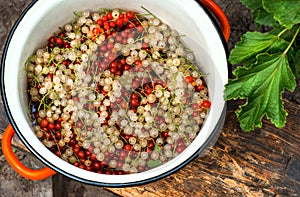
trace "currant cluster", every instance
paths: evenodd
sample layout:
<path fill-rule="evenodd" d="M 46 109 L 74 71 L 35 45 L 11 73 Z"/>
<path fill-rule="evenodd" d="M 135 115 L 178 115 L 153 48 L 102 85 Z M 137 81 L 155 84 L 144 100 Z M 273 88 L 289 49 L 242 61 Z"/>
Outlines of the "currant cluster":
<path fill-rule="evenodd" d="M 141 172 L 159 166 L 180 154 L 196 137 L 207 114 L 211 104 L 208 98 L 208 91 L 202 75 L 195 63 L 193 54 L 184 44 L 177 32 L 150 13 L 144 14 L 117 9 L 112 10 L 102 9 L 97 12 L 85 11 L 77 13 L 73 22 L 64 26 L 60 31 L 49 38 L 47 46 L 37 50 L 35 55 L 31 56 L 26 64 L 28 84 L 30 114 L 32 118 L 36 135 L 46 147 L 59 157 L 75 166 L 86 170 L 104 174 L 125 174 Z"/>

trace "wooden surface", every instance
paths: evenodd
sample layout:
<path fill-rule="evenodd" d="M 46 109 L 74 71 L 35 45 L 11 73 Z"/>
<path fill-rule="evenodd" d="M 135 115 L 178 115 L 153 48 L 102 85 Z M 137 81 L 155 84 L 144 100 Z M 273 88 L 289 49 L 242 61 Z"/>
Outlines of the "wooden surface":
<path fill-rule="evenodd" d="M 300 106 L 294 103 L 285 100 L 285 107 L 289 114 L 287 121 L 286 127 L 282 129 L 275 128 L 268 120 L 264 119 L 264 125 L 262 129 L 258 129 L 254 132 L 246 133 L 240 130 L 239 126 L 234 113 L 239 103 L 235 101 L 228 103 L 228 109 L 225 124 L 220 137 L 214 147 L 203 157 L 197 158 L 178 172 L 159 181 L 137 187 L 119 188 L 105 188 L 121 196 L 232 196 L 300 196 Z M 229 42 L 229 49 L 238 40 L 241 34 L 250 29 L 254 29 L 253 22 L 249 16 L 249 11 L 239 4 L 237 0 L 232 0 L 228 1 L 216 0 L 225 12 L 231 22 L 232 30 L 231 38 Z M 9 21 L 6 15 L 1 21 L 1 30 L 0 37 L 2 42 L 7 35 L 9 28 L 16 19 L 17 13 L 14 19 L 8 24 L 2 24 Z M 30 1 L 22 0 L 18 0 L 18 3 L 11 3 L 5 4 L 13 10 L 21 9 Z M 3 131 L 6 127 L 8 123 L 6 115 L 0 115 L 0 138 Z M 23 145 L 17 140 L 13 143 L 18 147 L 24 149 Z M 0 109 L 0 113 L 4 114 L 3 104 L 1 102 Z"/>

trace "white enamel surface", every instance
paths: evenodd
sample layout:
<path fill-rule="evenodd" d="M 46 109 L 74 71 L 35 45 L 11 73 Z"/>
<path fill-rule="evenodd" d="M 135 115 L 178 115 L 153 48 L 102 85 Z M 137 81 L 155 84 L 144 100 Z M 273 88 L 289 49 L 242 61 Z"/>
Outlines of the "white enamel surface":
<path fill-rule="evenodd" d="M 193 155 L 206 140 L 213 130 L 221 116 L 221 112 L 225 104 L 223 97 L 224 86 L 227 82 L 227 64 L 225 51 L 219 36 L 210 19 L 198 4 L 192 0 L 105 0 L 43 0 L 39 0 L 27 13 L 19 25 L 14 34 L 10 44 L 5 62 L 5 88 L 7 100 L 13 119 L 27 142 L 31 144 L 37 153 L 50 163 L 71 175 L 92 181 L 106 183 L 122 183 L 135 182 L 155 177 L 168 171 L 176 167 Z M 208 85 L 210 98 L 212 102 L 211 110 L 207 119 L 200 133 L 192 144 L 181 154 L 171 161 L 159 167 L 146 172 L 129 175 L 105 175 L 93 173 L 80 169 L 63 161 L 50 152 L 36 137 L 32 131 L 29 120 L 26 114 L 27 102 L 25 91 L 25 79 L 24 64 L 27 58 L 34 53 L 36 49 L 45 45 L 48 37 L 56 30 L 58 26 L 62 26 L 73 19 L 73 11 L 87 10 L 95 10 L 95 8 L 117 8 L 131 9 L 143 12 L 141 6 L 145 7 L 168 24 L 186 36 L 188 45 L 195 53 L 196 58 L 202 71 L 208 74 L 206 81 Z"/>

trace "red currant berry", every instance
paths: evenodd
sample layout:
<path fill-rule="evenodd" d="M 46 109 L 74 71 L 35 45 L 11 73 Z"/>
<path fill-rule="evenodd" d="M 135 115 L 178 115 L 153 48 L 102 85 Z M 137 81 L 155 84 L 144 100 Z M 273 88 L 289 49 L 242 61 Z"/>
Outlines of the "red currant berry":
<path fill-rule="evenodd" d="M 208 100 L 204 100 L 200 105 L 200 107 L 205 109 L 210 108 L 211 104 L 212 103 Z"/>
<path fill-rule="evenodd" d="M 39 124 L 42 128 L 46 128 L 49 122 L 48 121 L 45 117 L 44 120 L 43 118 Z"/>
<path fill-rule="evenodd" d="M 63 43 L 63 39 L 58 37 L 58 38 L 55 39 L 55 43 L 58 45 L 62 45 Z"/>
<path fill-rule="evenodd" d="M 129 11 L 126 12 L 126 17 L 130 19 L 134 18 L 134 16 L 133 12 Z"/>
<path fill-rule="evenodd" d="M 123 19 L 124 18 L 124 14 L 122 13 L 119 14 L 119 19 Z"/>
<path fill-rule="evenodd" d="M 124 150 L 129 151 L 133 148 L 132 147 L 130 144 L 127 144 L 124 146 Z"/>
<path fill-rule="evenodd" d="M 78 158 L 82 159 L 85 158 L 85 154 L 84 151 L 79 151 L 78 154 Z"/>
<path fill-rule="evenodd" d="M 140 104 L 139 100 L 137 99 L 131 99 L 130 103 L 132 107 L 138 107 Z"/>
<path fill-rule="evenodd" d="M 96 27 L 92 29 L 92 33 L 95 35 L 98 35 L 100 32 L 100 28 L 98 27 Z"/>
<path fill-rule="evenodd" d="M 189 76 L 186 76 L 185 79 L 187 83 L 191 83 L 195 81 L 194 80 L 193 77 Z"/>
<path fill-rule="evenodd" d="M 109 25 L 112 29 L 113 28 L 116 26 L 116 23 L 112 21 L 112 22 L 109 23 Z"/>
<path fill-rule="evenodd" d="M 202 85 L 198 85 L 200 86 L 196 86 L 196 91 L 200 91 L 204 89 L 204 86 Z"/>
<path fill-rule="evenodd" d="M 95 22 L 100 26 L 102 26 L 103 25 L 103 21 L 100 19 Z"/>
<path fill-rule="evenodd" d="M 102 16 L 102 19 L 101 17 L 102 22 L 106 22 L 107 20 L 107 16 Z"/>
<path fill-rule="evenodd" d="M 119 19 L 116 20 L 116 25 L 120 27 L 123 25 L 123 20 L 119 18 Z"/>
<path fill-rule="evenodd" d="M 55 129 L 55 125 L 53 123 L 49 123 L 48 126 L 49 131 L 50 130 L 54 130 Z"/>

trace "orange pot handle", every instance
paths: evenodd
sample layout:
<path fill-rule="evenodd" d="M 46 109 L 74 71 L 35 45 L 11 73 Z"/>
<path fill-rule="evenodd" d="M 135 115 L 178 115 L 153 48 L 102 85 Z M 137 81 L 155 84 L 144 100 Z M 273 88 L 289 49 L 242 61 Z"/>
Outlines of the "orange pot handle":
<path fill-rule="evenodd" d="M 230 35 L 230 25 L 228 19 L 225 14 L 219 6 L 212 0 L 199 0 L 203 5 L 211 11 L 218 20 L 219 21 L 221 26 L 222 32 L 226 41 L 227 42 L 228 42 Z"/>
<path fill-rule="evenodd" d="M 37 170 L 28 168 L 21 163 L 12 150 L 12 146 L 11 142 L 14 134 L 15 134 L 15 132 L 11 125 L 8 125 L 3 135 L 2 142 L 2 150 L 5 157 L 8 162 L 16 172 L 20 174 L 22 176 L 28 179 L 35 180 L 42 180 L 47 178 L 57 173 L 48 167 L 43 168 Z"/>

